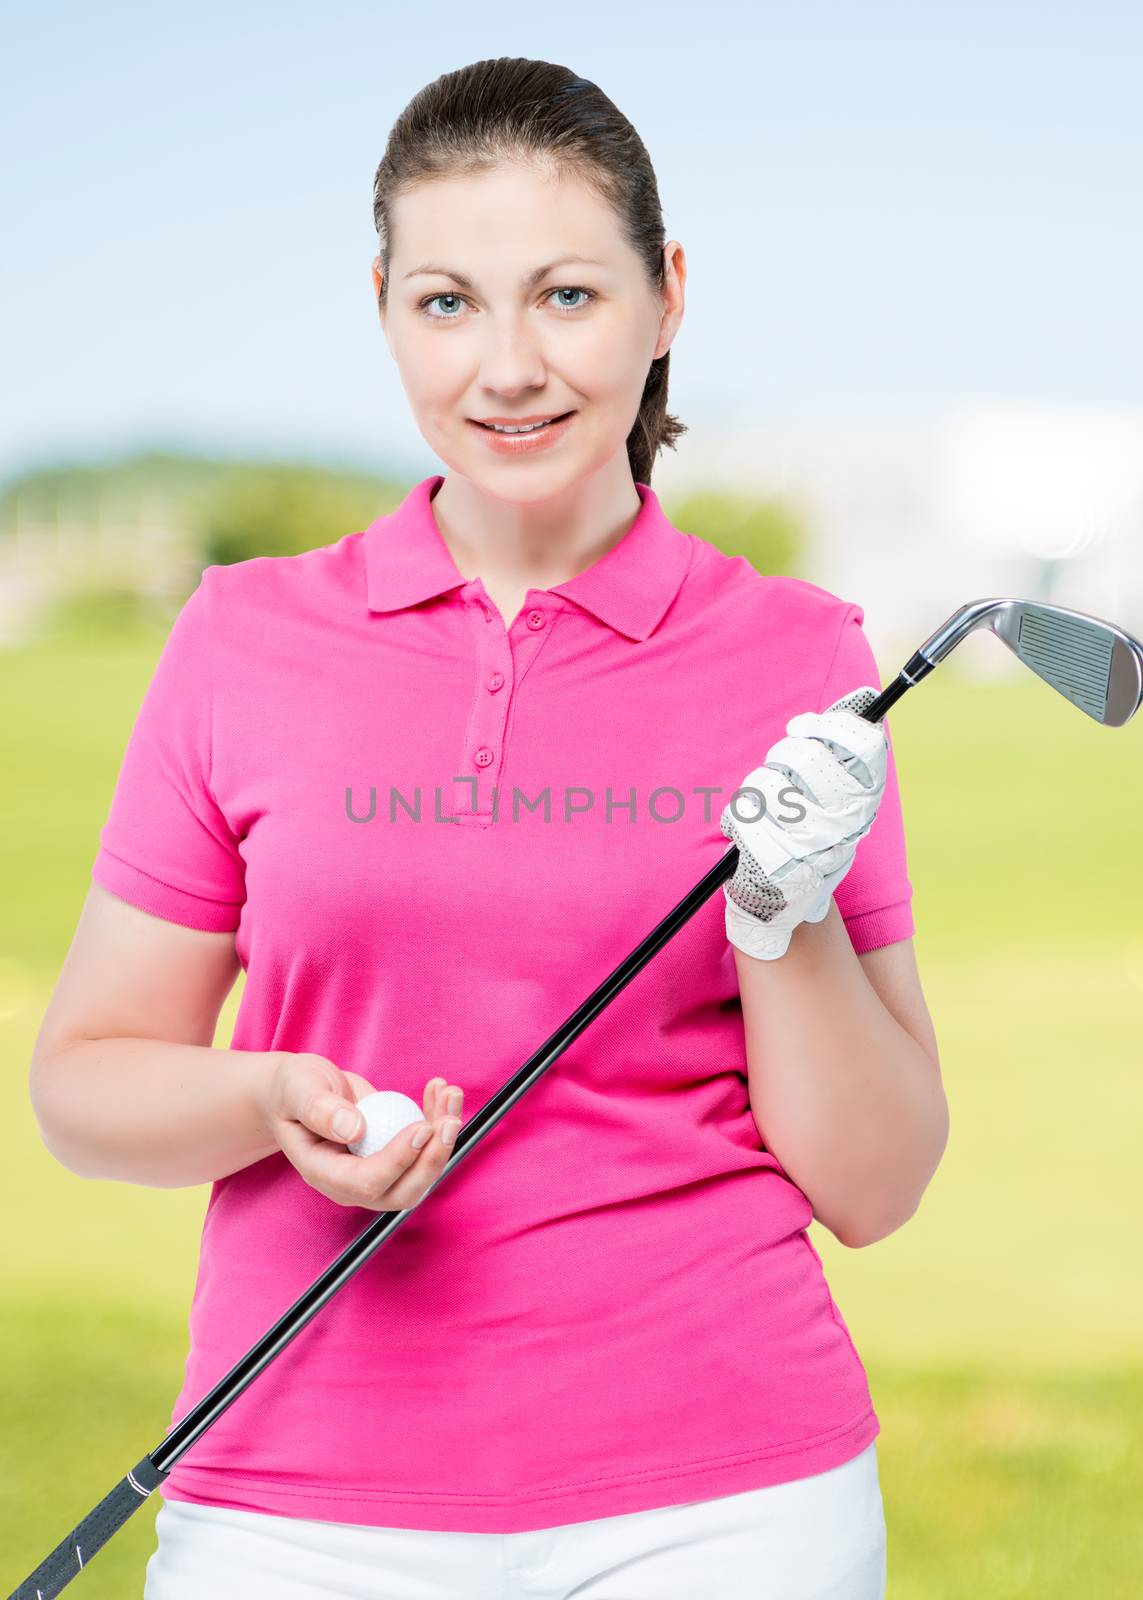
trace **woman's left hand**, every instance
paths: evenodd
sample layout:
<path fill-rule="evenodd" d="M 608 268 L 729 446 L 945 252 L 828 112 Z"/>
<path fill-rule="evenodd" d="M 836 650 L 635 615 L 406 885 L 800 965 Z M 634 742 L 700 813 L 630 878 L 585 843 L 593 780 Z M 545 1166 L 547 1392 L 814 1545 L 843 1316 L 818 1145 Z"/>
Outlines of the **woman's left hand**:
<path fill-rule="evenodd" d="M 879 694 L 874 687 L 864 686 L 839 699 L 823 713 L 802 713 L 787 721 L 787 735 L 773 744 L 763 765 L 751 771 L 721 815 L 720 831 L 740 849 L 740 859 L 733 877 L 723 885 L 726 902 L 726 934 L 731 943 L 754 957 L 770 961 L 786 953 L 794 928 L 803 921 L 819 922 L 827 915 L 833 891 L 854 863 L 857 842 L 870 831 L 885 788 L 888 746 L 883 722 L 870 722 L 858 713 Z M 761 810 L 756 799 L 739 802 L 745 790 L 761 797 Z M 803 813 L 785 821 L 790 811 Z"/>

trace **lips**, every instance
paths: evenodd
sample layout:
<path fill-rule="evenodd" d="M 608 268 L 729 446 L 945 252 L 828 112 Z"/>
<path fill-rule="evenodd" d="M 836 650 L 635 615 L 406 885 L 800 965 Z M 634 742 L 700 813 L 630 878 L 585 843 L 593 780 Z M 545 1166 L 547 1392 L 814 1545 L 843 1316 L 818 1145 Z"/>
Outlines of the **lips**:
<path fill-rule="evenodd" d="M 571 415 L 570 411 L 555 416 L 536 426 L 527 426 L 527 432 L 533 432 L 542 431 L 542 428 L 563 420 L 567 416 Z M 492 425 L 477 421 L 477 419 L 471 419 L 479 426 L 493 432 L 502 431 L 502 427 L 493 427 Z M 513 426 L 526 427 L 523 423 Z M 505 427 L 514 425 L 501 425 Z"/>

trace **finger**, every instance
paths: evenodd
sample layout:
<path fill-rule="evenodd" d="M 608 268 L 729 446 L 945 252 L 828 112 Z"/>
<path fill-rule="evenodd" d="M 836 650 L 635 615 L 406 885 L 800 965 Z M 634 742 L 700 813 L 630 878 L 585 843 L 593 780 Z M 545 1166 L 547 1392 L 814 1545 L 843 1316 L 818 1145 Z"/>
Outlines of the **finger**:
<path fill-rule="evenodd" d="M 452 1154 L 452 1146 L 444 1144 L 442 1136 L 450 1126 L 455 1130 L 459 1127 L 459 1118 L 448 1118 L 432 1135 L 421 1151 L 414 1153 L 415 1159 L 404 1166 L 395 1179 L 385 1168 L 372 1182 L 368 1203 L 375 1205 L 382 1204 L 387 1207 L 404 1209 L 418 1202 L 436 1181 Z M 358 1164 L 364 1166 L 366 1180 L 373 1178 L 369 1167 L 384 1151 Z"/>
<path fill-rule="evenodd" d="M 783 741 L 814 746 L 817 754 L 798 753 L 798 804 L 803 813 L 800 817 L 789 812 L 796 802 L 788 795 L 781 796 L 780 809 L 770 809 L 740 830 L 751 852 L 768 873 L 781 872 L 783 848 L 795 859 L 804 859 L 839 842 L 850 842 L 866 833 L 871 825 L 870 808 L 877 809 L 884 786 L 881 782 L 873 789 L 855 781 L 817 741 Z M 766 768 L 781 790 L 791 779 L 784 763 Z M 750 781 L 766 788 L 769 782 L 752 777 Z"/>
<path fill-rule="evenodd" d="M 818 737 L 794 734 L 783 737 L 772 746 L 766 757 L 766 765 L 787 775 L 802 792 L 819 805 L 831 809 L 844 800 L 864 797 L 871 787 L 872 777 L 863 758 L 859 758 L 869 781 L 863 782 L 857 771 L 851 771 L 840 756 L 833 751 L 829 743 Z"/>
<path fill-rule="evenodd" d="M 727 808 L 723 814 L 720 824 L 721 832 L 739 849 L 739 860 L 734 876 L 736 888 L 748 881 L 758 885 L 760 893 L 767 893 L 778 903 L 784 898 L 778 887 L 783 876 L 789 873 L 795 860 L 789 849 L 773 830 L 760 827 L 742 827 Z"/>
<path fill-rule="evenodd" d="M 884 754 L 887 744 L 887 729 L 883 722 L 872 722 L 852 711 L 830 711 L 819 713 L 802 713 L 790 719 L 785 730 L 789 735 L 806 736 L 829 744 L 839 755 L 855 757 L 868 767 Z"/>
<path fill-rule="evenodd" d="M 322 1138 L 345 1143 L 362 1136 L 365 1130 L 365 1119 L 351 1096 L 332 1087 L 328 1080 L 300 1074 L 288 1080 L 287 1092 L 281 1110 L 281 1116 L 303 1125 Z M 335 1126 L 335 1119 L 342 1113 L 346 1114 L 345 1121 Z"/>
<path fill-rule="evenodd" d="M 463 1104 L 463 1092 L 457 1085 L 449 1083 L 445 1078 L 434 1080 L 436 1091 L 431 1111 L 429 1115 L 435 1126 L 439 1128 L 440 1123 L 447 1115 L 459 1115 Z"/>
<path fill-rule="evenodd" d="M 343 1069 L 343 1075 L 349 1086 L 351 1100 L 358 1103 L 367 1096 L 377 1092 L 377 1087 L 359 1074 L 349 1069 Z"/>
<path fill-rule="evenodd" d="M 432 1187 L 451 1158 L 455 1147 L 455 1138 L 460 1126 L 460 1118 L 451 1117 L 446 1119 L 422 1151 L 418 1162 L 405 1170 L 401 1177 L 383 1194 L 386 1204 L 404 1208 L 416 1203 Z M 452 1141 L 446 1145 L 444 1137 L 451 1129 L 453 1136 Z"/>
<path fill-rule="evenodd" d="M 765 816 L 773 816 L 782 809 L 789 809 L 794 803 L 785 792 L 790 785 L 788 775 L 767 764 L 762 764 L 752 770 L 737 788 L 725 808 L 731 811 L 735 821 L 741 824 L 752 823 Z"/>
<path fill-rule="evenodd" d="M 295 1122 L 284 1126 L 280 1133 L 283 1150 L 309 1184 L 339 1203 L 372 1206 L 414 1165 L 420 1153 L 410 1145 L 415 1123 L 402 1130 L 380 1150 L 365 1158 L 359 1157 L 339 1145 L 329 1143 L 303 1124 Z"/>
<path fill-rule="evenodd" d="M 327 1139 L 346 1144 L 363 1136 L 366 1130 L 365 1117 L 347 1097 L 327 1094 L 314 1103 L 305 1119 L 305 1126 Z"/>
<path fill-rule="evenodd" d="M 422 1106 L 426 1119 L 432 1121 L 436 1119 L 440 1092 L 445 1088 L 445 1078 L 435 1077 L 426 1084 L 422 1102 Z"/>

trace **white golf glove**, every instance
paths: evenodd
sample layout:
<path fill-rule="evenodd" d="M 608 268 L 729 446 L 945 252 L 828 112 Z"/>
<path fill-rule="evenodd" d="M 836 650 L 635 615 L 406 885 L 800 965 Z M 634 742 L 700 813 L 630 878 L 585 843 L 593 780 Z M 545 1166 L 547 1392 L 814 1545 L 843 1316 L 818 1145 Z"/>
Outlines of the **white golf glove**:
<path fill-rule="evenodd" d="M 883 723 L 871 723 L 858 713 L 877 697 L 879 690 L 866 685 L 839 699 L 823 713 L 802 713 L 787 721 L 787 735 L 772 746 L 763 765 L 751 771 L 720 818 L 721 832 L 739 848 L 740 858 L 734 876 L 724 884 L 726 934 L 731 943 L 751 956 L 767 961 L 785 955 L 794 930 L 801 921 L 820 922 L 828 913 L 832 893 L 854 863 L 857 843 L 872 827 L 885 787 L 888 746 Z M 792 785 L 802 793 L 782 795 Z"/>

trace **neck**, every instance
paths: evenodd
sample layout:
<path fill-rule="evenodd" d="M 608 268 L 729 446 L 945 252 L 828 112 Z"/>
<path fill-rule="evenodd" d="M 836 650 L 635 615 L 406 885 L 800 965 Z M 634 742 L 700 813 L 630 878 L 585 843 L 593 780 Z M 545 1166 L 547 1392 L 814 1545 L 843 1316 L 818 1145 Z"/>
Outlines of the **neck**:
<path fill-rule="evenodd" d="M 472 480 L 458 475 L 447 476 L 430 503 L 442 539 L 463 576 L 510 588 L 550 588 L 585 571 L 622 540 L 638 515 L 642 505 L 624 451 L 598 472 L 577 480 L 553 497 L 524 502 L 506 499 L 489 492 Z"/>

